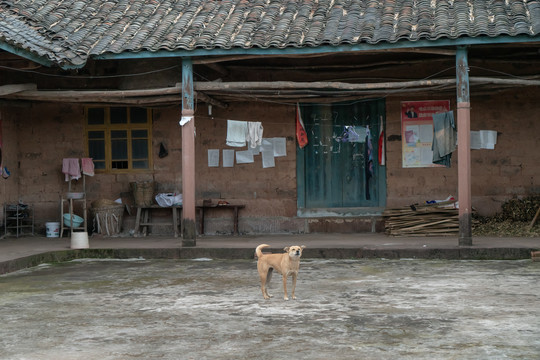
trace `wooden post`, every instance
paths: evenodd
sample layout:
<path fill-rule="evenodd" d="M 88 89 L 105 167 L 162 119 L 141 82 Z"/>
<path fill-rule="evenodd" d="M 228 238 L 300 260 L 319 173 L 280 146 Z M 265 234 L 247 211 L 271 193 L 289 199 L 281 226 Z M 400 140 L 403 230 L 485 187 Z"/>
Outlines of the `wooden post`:
<path fill-rule="evenodd" d="M 191 58 L 182 58 L 182 118 L 180 122 L 182 129 L 182 185 L 183 207 L 182 215 L 183 227 L 182 225 L 183 233 L 182 246 L 196 246 L 195 193 L 196 192 L 195 171 L 195 141 L 193 81 L 193 71 Z"/>
<path fill-rule="evenodd" d="M 464 46 L 457 47 L 456 58 L 457 124 L 458 140 L 458 189 L 459 211 L 459 246 L 472 246 L 472 216 L 471 193 L 470 135 L 470 114 L 469 71 L 467 54 L 467 50 Z"/>

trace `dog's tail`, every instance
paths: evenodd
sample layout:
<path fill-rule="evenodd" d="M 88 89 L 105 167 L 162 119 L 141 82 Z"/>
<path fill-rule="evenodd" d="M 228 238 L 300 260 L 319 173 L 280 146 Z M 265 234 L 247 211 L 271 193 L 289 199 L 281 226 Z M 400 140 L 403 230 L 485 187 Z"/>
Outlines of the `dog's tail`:
<path fill-rule="evenodd" d="M 262 249 L 268 247 L 270 247 L 271 246 L 266 244 L 262 244 L 258 246 L 257 247 L 255 252 L 257 257 L 257 258 L 261 258 L 263 256 Z"/>

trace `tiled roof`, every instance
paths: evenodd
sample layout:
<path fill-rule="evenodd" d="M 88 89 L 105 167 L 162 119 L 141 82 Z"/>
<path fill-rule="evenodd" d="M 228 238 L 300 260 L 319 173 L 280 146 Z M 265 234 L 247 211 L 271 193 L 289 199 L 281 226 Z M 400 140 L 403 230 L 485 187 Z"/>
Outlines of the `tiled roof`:
<path fill-rule="evenodd" d="M 400 41 L 455 39 L 460 37 L 538 35 L 540 31 L 540 0 L 271 0 L 5 0 L 0 0 L 0 41 L 63 65 L 83 65 L 90 56 L 111 53 L 169 50 L 220 49 L 300 48 L 326 45 L 394 43 Z"/>

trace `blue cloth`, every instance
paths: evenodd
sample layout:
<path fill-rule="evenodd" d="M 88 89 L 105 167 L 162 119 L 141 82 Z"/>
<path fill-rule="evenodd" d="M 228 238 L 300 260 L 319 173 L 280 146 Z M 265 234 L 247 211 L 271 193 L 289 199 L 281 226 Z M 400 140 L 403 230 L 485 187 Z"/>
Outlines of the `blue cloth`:
<path fill-rule="evenodd" d="M 456 148 L 457 138 L 457 133 L 453 113 L 454 112 L 450 111 L 448 112 L 433 114 L 434 135 L 432 144 L 433 156 L 433 163 L 443 165 L 447 167 L 451 167 L 451 157 Z"/>

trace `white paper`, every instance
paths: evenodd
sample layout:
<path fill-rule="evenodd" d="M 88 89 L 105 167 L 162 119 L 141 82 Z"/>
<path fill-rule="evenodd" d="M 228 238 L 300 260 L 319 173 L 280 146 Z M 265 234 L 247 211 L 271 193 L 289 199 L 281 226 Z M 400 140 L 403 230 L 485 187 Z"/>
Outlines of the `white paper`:
<path fill-rule="evenodd" d="M 480 131 L 471 131 L 470 134 L 470 148 L 473 149 L 481 149 Z"/>
<path fill-rule="evenodd" d="M 211 167 L 219 167 L 219 153 L 220 153 L 219 149 L 209 149 L 208 152 L 208 166 Z"/>
<path fill-rule="evenodd" d="M 480 133 L 481 143 L 484 149 L 494 149 L 495 145 L 497 141 L 497 132 L 492 130 L 480 130 Z"/>
<path fill-rule="evenodd" d="M 478 131 L 470 131 L 470 149 L 494 149 L 497 141 L 497 132 L 493 130 L 482 130 Z"/>
<path fill-rule="evenodd" d="M 420 125 L 419 128 L 419 138 L 420 142 L 430 143 L 433 142 L 433 125 L 429 124 L 430 125 Z"/>
<path fill-rule="evenodd" d="M 261 150 L 262 158 L 262 162 L 263 168 L 266 168 L 275 167 L 275 161 L 273 149 L 269 150 L 265 150 L 263 146 L 262 152 Z"/>
<path fill-rule="evenodd" d="M 272 139 L 274 151 L 274 156 L 277 157 L 286 156 L 286 138 L 277 137 Z"/>
<path fill-rule="evenodd" d="M 250 149 L 245 151 L 237 151 L 236 154 L 236 162 L 237 164 L 252 163 L 254 162 L 253 154 Z"/>
<path fill-rule="evenodd" d="M 182 116 L 180 122 L 178 123 L 182 126 L 183 126 L 187 123 L 193 119 L 193 116 Z"/>
<path fill-rule="evenodd" d="M 233 167 L 234 165 L 234 156 L 235 150 L 224 149 L 223 152 L 223 167 Z"/>
<path fill-rule="evenodd" d="M 261 145 L 257 145 L 255 148 L 251 148 L 250 147 L 249 152 L 250 150 L 253 155 L 259 155 L 261 151 Z"/>

